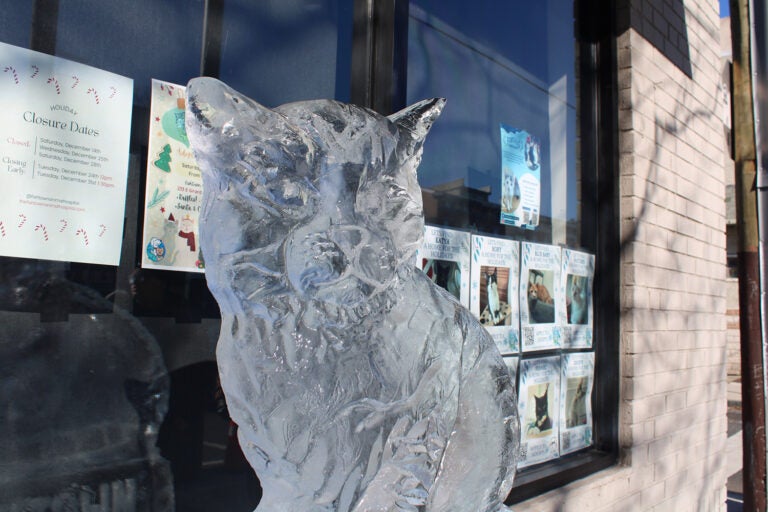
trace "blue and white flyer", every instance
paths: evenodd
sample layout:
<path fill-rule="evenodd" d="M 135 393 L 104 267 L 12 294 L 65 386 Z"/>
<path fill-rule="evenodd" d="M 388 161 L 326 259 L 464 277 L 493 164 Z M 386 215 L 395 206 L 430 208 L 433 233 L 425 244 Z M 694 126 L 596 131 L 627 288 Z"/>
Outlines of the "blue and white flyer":
<path fill-rule="evenodd" d="M 432 226 L 425 226 L 423 243 L 416 254 L 416 264 L 433 282 L 447 291 L 463 305 L 469 309 L 470 253 L 470 233 Z"/>
<path fill-rule="evenodd" d="M 562 254 L 561 287 L 565 293 L 565 308 L 561 309 L 561 323 L 563 331 L 563 344 L 565 348 L 591 348 L 593 343 L 593 286 L 595 263 L 595 255 L 568 249 L 563 249 Z"/>
<path fill-rule="evenodd" d="M 594 353 L 570 353 L 562 356 L 560 431 L 560 453 L 565 454 L 593 445 L 593 438 L 591 400 L 594 376 Z"/>
<path fill-rule="evenodd" d="M 526 131 L 501 124 L 501 163 L 502 167 L 501 178 L 501 224 L 510 225 L 528 229 L 535 229 L 539 223 L 541 196 L 541 144 L 538 138 Z"/>
<path fill-rule="evenodd" d="M 522 347 L 523 352 L 552 349 L 562 347 L 562 330 L 559 321 L 562 315 L 559 310 L 564 307 L 564 297 L 561 286 L 561 248 L 554 246 L 524 242 L 521 249 L 520 294 L 520 308 Z"/>
<path fill-rule="evenodd" d="M 519 410 L 521 425 L 521 442 L 518 469 L 559 457 L 558 437 L 560 404 L 561 356 L 553 356 L 533 359 L 525 359 L 520 362 Z"/>
<path fill-rule="evenodd" d="M 53 56 L 0 43 L 0 186 L 3 191 L 3 200 L 0 204 L 0 255 L 111 265 L 118 265 L 122 248 L 134 80 L 102 70 Z"/>
<path fill-rule="evenodd" d="M 511 240 L 472 235 L 472 251 L 470 295 L 470 310 L 480 321 L 491 335 L 502 354 L 519 353 L 519 299 L 517 291 L 519 284 L 519 242 Z"/>

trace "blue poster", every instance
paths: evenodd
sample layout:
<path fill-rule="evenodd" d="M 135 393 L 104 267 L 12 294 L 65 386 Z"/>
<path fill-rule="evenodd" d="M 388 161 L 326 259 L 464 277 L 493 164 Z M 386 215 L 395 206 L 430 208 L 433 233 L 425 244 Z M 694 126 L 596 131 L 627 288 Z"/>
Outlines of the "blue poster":
<path fill-rule="evenodd" d="M 501 138 L 502 186 L 501 215 L 500 223 L 528 229 L 535 229 L 539 224 L 541 184 L 541 144 L 538 138 L 523 130 L 500 124 Z"/>

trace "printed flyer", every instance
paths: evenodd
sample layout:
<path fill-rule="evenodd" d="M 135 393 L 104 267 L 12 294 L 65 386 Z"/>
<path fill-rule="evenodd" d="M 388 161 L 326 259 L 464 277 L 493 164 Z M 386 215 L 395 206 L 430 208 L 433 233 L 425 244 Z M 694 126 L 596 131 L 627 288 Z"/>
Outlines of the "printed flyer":
<path fill-rule="evenodd" d="M 562 337 L 561 326 L 557 323 L 561 315 L 560 311 L 565 301 L 560 287 L 561 251 L 560 247 L 523 242 L 521 250 L 520 295 L 520 309 L 522 340 L 522 348 L 523 352 L 556 348 L 562 347 Z"/>
<path fill-rule="evenodd" d="M 502 168 L 501 177 L 502 181 L 501 186 L 502 195 L 501 202 L 501 224 L 516 226 L 527 229 L 535 229 L 539 223 L 541 196 L 541 144 L 538 138 L 526 131 L 501 124 L 500 128 L 501 136 L 501 162 Z"/>
<path fill-rule="evenodd" d="M 4 192 L 4 200 L 0 204 L 0 254 L 8 256 L 112 265 L 119 265 L 122 242 L 133 94 L 133 80 L 89 66 L 48 55 L 0 43 L 0 185 Z"/>
<path fill-rule="evenodd" d="M 594 255 L 569 249 L 562 249 L 561 287 L 565 292 L 565 307 L 561 311 L 561 324 L 563 328 L 563 344 L 565 348 L 591 348 L 593 343 L 593 303 L 592 296 L 594 276 L 595 260 Z"/>
<path fill-rule="evenodd" d="M 593 445 L 591 401 L 594 373 L 594 353 L 570 353 L 562 356 L 560 432 L 560 449 L 562 455 Z"/>
<path fill-rule="evenodd" d="M 199 244 L 199 216 L 202 200 L 202 177 L 189 144 L 185 127 L 185 87 L 153 79 L 152 87 L 143 237 L 142 267 L 194 272 L 204 272 L 204 263 Z"/>
<path fill-rule="evenodd" d="M 510 240 L 473 235 L 470 290 L 470 310 L 481 322 L 493 338 L 502 354 L 519 352 L 519 300 L 517 291 L 519 284 L 519 242 Z"/>
<path fill-rule="evenodd" d="M 446 290 L 468 309 L 469 305 L 470 244 L 470 233 L 431 226 L 425 226 L 423 244 L 416 254 L 416 262 L 418 267 L 436 284 Z"/>
<path fill-rule="evenodd" d="M 520 361 L 519 411 L 521 426 L 521 440 L 519 468 L 551 460 L 559 456 L 558 441 L 561 364 L 559 356 L 547 357 Z"/>

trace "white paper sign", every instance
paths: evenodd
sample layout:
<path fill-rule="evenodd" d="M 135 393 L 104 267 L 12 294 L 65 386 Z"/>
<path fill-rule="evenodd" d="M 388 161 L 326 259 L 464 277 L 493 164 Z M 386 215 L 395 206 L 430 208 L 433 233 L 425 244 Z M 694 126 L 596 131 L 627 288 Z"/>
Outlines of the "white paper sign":
<path fill-rule="evenodd" d="M 519 284 L 519 242 L 510 240 L 472 235 L 472 251 L 470 297 L 470 310 L 480 321 L 491 335 L 502 354 L 519 352 L 519 297 L 517 292 Z"/>
<path fill-rule="evenodd" d="M 423 243 L 416 255 L 416 265 L 436 284 L 447 291 L 465 306 L 469 308 L 470 250 L 470 233 L 431 226 L 425 226 Z"/>
<path fill-rule="evenodd" d="M 122 240 L 133 90 L 133 80 L 109 72 L 48 55 L 0 43 L 0 184 L 4 197 L 0 205 L 0 254 L 7 256 L 114 265 L 119 263 Z"/>
<path fill-rule="evenodd" d="M 553 459 L 559 456 L 558 443 L 560 387 L 560 356 L 521 360 L 520 365 L 519 412 L 521 420 L 521 443 L 518 467 L 523 467 Z"/>
<path fill-rule="evenodd" d="M 562 249 L 561 287 L 565 296 L 565 307 L 561 309 L 561 319 L 560 323 L 563 327 L 563 345 L 567 348 L 591 348 L 593 343 L 593 286 L 595 262 L 595 256 L 586 253 L 568 249 Z"/>
<path fill-rule="evenodd" d="M 561 261 L 561 251 L 560 247 L 523 242 L 521 250 L 520 297 L 520 307 L 522 346 L 523 352 L 556 348 L 562 347 L 562 332 L 558 323 L 561 316 L 560 310 L 565 305 L 560 283 Z"/>
<path fill-rule="evenodd" d="M 570 353 L 562 356 L 560 434 L 560 449 L 562 455 L 593 445 L 593 437 L 591 402 L 594 374 L 594 353 Z"/>

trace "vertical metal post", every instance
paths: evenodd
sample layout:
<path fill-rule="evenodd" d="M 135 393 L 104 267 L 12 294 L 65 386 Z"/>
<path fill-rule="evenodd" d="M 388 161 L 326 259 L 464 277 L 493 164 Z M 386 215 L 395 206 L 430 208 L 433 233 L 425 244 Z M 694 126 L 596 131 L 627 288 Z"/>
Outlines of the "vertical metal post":
<path fill-rule="evenodd" d="M 766 343 L 768 326 L 766 320 L 768 313 L 768 274 L 766 270 L 766 241 L 768 237 L 768 180 L 768 103 L 768 34 L 768 20 L 765 1 L 755 2 L 751 0 L 749 13 L 750 21 L 751 64 L 753 79 L 752 95 L 755 124 L 755 151 L 757 163 L 756 189 L 757 193 L 758 252 L 759 256 L 761 332 L 762 349 L 763 405 L 763 411 L 766 411 Z M 766 453 L 763 453 L 764 474 L 768 474 L 768 470 Z M 768 427 L 764 422 L 762 425 L 764 433 Z"/>
<path fill-rule="evenodd" d="M 220 73 L 222 42 L 221 34 L 222 35 L 224 0 L 205 0 L 204 9 L 202 46 L 201 50 L 200 75 L 218 78 Z"/>
<path fill-rule="evenodd" d="M 760 315 L 760 270 L 756 182 L 756 157 L 750 53 L 750 35 L 749 0 L 730 0 L 733 47 L 733 94 L 734 156 L 736 172 L 736 201 L 738 234 L 739 292 L 742 374 L 743 465 L 744 485 L 744 510 L 766 510 L 766 480 L 765 390 L 763 354 Z"/>
<path fill-rule="evenodd" d="M 59 0 L 35 0 L 33 7 L 30 43 L 30 49 L 47 54 L 54 55 L 56 46 L 59 5 Z"/>
<path fill-rule="evenodd" d="M 407 61 L 408 0 L 354 0 L 351 93 L 351 102 L 374 110 L 382 114 L 387 115 L 405 106 Z"/>

